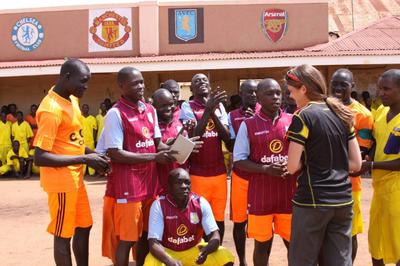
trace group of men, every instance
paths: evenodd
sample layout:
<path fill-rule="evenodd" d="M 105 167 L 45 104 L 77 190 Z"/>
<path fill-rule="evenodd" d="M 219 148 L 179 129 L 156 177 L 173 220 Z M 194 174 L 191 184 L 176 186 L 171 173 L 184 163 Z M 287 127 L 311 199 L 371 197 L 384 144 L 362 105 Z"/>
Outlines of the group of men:
<path fill-rule="evenodd" d="M 33 164 L 33 158 L 34 152 L 32 144 L 37 128 L 35 117 L 37 105 L 33 104 L 31 107 L 31 113 L 24 118 L 23 112 L 17 110 L 17 106 L 15 104 L 11 104 L 6 108 L 2 108 L 0 115 L 0 175 L 4 175 L 11 174 L 19 178 L 29 178 L 32 173 L 38 174 L 40 169 Z"/>
<path fill-rule="evenodd" d="M 78 98 L 82 97 L 91 76 L 89 68 L 82 61 L 70 59 L 63 64 L 58 81 L 41 103 L 37 113 L 38 131 L 35 140 L 35 163 L 41 167 L 41 185 L 48 194 L 51 220 L 47 230 L 54 235 L 54 257 L 57 265 L 71 265 L 70 241 L 73 236 L 73 251 L 78 265 L 88 265 L 88 242 L 92 221 L 88 199 L 83 179 L 84 164 L 101 174 L 107 175 L 107 184 L 104 199 L 102 253 L 117 265 L 128 265 L 131 249 L 137 265 L 233 265 L 234 256 L 221 246 L 225 229 L 224 223 L 227 198 L 227 175 L 222 148 L 223 141 L 233 153 L 234 166 L 231 185 L 231 218 L 234 223 L 233 235 L 240 265 L 248 265 L 245 258 L 246 236 L 255 239 L 253 265 L 267 265 L 274 233 L 279 234 L 288 248 L 290 244 L 292 199 L 296 189 L 296 176 L 289 175 L 286 167 L 288 147 L 287 133 L 292 116 L 282 108 L 283 91 L 277 81 L 269 78 L 258 82 L 249 79 L 240 85 L 241 106 L 227 114 L 222 103 L 227 99 L 226 91 L 212 91 L 208 77 L 203 74 L 193 75 L 190 88 L 194 99 L 179 106 L 179 84 L 172 80 L 166 81 L 153 95 L 153 106 L 144 102 L 144 78 L 138 69 L 124 66 L 118 73 L 116 80 L 122 96 L 107 113 L 96 149 L 88 144 L 81 132 L 86 108 L 79 109 Z M 354 111 L 356 132 L 365 160 L 362 170 L 381 169 L 378 175 L 399 175 L 399 124 L 400 100 L 400 71 L 381 77 L 379 88 L 384 104 L 392 116 L 389 122 L 377 115 L 380 126 L 373 129 L 373 118 L 369 111 L 349 96 L 355 85 L 351 72 L 340 68 L 333 76 L 331 82 L 332 94 Z M 178 152 L 169 149 L 180 133 L 188 137 L 197 144 L 187 163 L 179 166 L 174 156 Z M 352 176 L 354 204 L 353 236 L 363 231 L 360 202 L 361 180 L 357 173 Z M 377 264 L 382 259 L 387 260 L 385 244 L 378 240 L 383 218 L 391 214 L 388 210 L 383 216 L 371 215 L 376 224 L 373 235 L 376 246 L 370 251 Z M 383 156 L 366 157 L 372 145 L 372 128 L 378 149 L 382 145 L 390 151 L 390 162 L 385 163 L 389 157 Z M 379 198 L 372 209 L 379 213 L 381 204 L 387 203 L 387 198 Z M 354 236 L 353 253 L 355 258 L 357 243 Z M 380 136 L 384 130 L 392 132 L 390 136 Z M 399 260 L 400 254 L 394 253 L 391 258 Z M 399 234 L 396 228 L 387 233 Z"/>

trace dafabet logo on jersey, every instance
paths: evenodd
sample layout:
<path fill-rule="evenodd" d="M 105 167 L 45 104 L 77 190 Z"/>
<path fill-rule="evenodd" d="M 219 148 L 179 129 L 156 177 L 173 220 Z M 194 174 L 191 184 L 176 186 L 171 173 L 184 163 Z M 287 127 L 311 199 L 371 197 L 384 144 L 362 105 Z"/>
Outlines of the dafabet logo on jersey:
<path fill-rule="evenodd" d="M 181 223 L 178 227 L 176 232 L 178 236 L 183 236 L 187 234 L 188 233 L 188 229 L 186 225 L 182 224 Z"/>
<path fill-rule="evenodd" d="M 147 137 L 145 138 L 150 138 L 150 133 L 148 128 L 146 127 L 142 127 L 142 132 L 143 136 Z"/>
<path fill-rule="evenodd" d="M 206 126 L 206 130 L 208 131 L 212 131 L 215 127 L 214 121 L 211 119 L 209 119 Z"/>
<path fill-rule="evenodd" d="M 282 141 L 278 139 L 275 139 L 270 142 L 269 147 L 270 151 L 274 153 L 280 153 L 283 149 L 283 145 Z"/>

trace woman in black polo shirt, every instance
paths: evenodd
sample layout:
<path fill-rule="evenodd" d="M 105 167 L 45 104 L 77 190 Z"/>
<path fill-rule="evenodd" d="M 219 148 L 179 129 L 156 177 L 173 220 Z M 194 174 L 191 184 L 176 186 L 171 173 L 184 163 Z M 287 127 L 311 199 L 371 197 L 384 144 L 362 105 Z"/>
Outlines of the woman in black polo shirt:
<path fill-rule="evenodd" d="M 324 77 L 317 69 L 309 65 L 302 65 L 290 70 L 285 77 L 291 97 L 295 100 L 299 109 L 294 116 L 292 123 L 288 131 L 288 139 L 290 140 L 288 156 L 288 169 L 289 173 L 301 172 L 298 178 L 298 188 L 293 203 L 292 229 L 289 256 L 289 266 L 296 266 L 317 265 L 319 253 L 321 262 L 325 266 L 333 265 L 338 266 L 352 266 L 351 251 L 352 200 L 351 185 L 348 175 L 350 171 L 358 171 L 361 166 L 361 160 L 359 148 L 353 129 L 353 115 L 351 111 L 334 98 L 326 97 L 327 89 Z"/>

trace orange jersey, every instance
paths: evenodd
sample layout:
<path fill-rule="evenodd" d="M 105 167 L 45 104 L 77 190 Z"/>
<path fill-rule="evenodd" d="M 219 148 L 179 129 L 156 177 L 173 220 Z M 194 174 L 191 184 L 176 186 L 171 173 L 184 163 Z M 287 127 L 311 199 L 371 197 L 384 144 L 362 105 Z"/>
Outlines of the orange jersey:
<path fill-rule="evenodd" d="M 6 120 L 12 122 L 10 123 L 14 123 L 17 122 L 17 118 L 13 115 L 11 113 L 6 116 Z"/>
<path fill-rule="evenodd" d="M 371 148 L 373 140 L 372 136 L 373 122 L 373 117 L 370 111 L 360 103 L 354 100 L 348 107 L 353 111 L 354 117 L 354 127 L 356 136 L 359 146 L 367 148 Z"/>
<path fill-rule="evenodd" d="M 32 129 L 33 133 L 33 137 L 30 142 L 29 144 L 30 148 L 33 146 L 33 142 L 35 135 L 36 137 L 37 127 L 37 123 L 35 118 L 31 115 L 27 115 L 25 118 L 25 121 L 28 122 Z M 35 128 L 33 127 L 36 126 Z"/>
<path fill-rule="evenodd" d="M 359 146 L 370 149 L 372 145 L 373 141 L 372 133 L 373 123 L 373 117 L 371 113 L 367 108 L 357 101 L 353 99 L 353 102 L 348 106 L 352 111 L 354 115 L 354 129 L 355 133 Z M 351 180 L 352 186 L 352 190 L 356 192 L 361 190 L 362 185 L 361 177 L 359 176 L 357 177 L 352 177 Z"/>
<path fill-rule="evenodd" d="M 34 146 L 54 154 L 61 155 L 83 155 L 85 151 L 84 141 L 82 131 L 83 118 L 79 107 L 78 97 L 70 96 L 70 101 L 60 96 L 51 89 L 46 97 L 42 101 L 38 109 L 36 117 L 38 128 L 37 134 L 34 141 Z M 40 174 L 41 186 L 48 192 L 62 192 L 77 191 L 79 187 L 83 185 L 83 165 L 72 165 L 65 167 L 40 167 Z"/>

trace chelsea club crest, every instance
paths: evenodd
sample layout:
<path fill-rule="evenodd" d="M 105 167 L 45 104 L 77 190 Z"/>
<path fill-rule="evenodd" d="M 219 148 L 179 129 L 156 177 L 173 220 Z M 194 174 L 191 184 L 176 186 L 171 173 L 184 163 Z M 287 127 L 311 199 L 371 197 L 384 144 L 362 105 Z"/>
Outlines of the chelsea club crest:
<path fill-rule="evenodd" d="M 19 50 L 23 51 L 30 52 L 38 48 L 42 44 L 44 37 L 44 31 L 43 27 L 37 19 L 30 17 L 24 17 L 16 22 L 12 29 L 11 38 L 13 43 Z"/>

